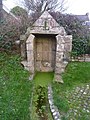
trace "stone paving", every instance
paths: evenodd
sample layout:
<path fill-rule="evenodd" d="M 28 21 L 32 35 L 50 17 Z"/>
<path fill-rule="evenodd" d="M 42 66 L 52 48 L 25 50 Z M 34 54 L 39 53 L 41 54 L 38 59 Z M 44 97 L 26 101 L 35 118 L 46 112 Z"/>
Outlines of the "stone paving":
<path fill-rule="evenodd" d="M 68 112 L 64 117 L 64 120 L 90 120 L 90 84 L 87 84 L 87 85 L 76 87 L 70 92 L 71 91 L 67 91 L 66 93 L 66 97 L 69 103 L 70 108 Z"/>
<path fill-rule="evenodd" d="M 61 120 L 59 111 L 58 110 L 57 106 L 54 105 L 54 103 L 52 93 L 53 93 L 52 88 L 51 86 L 48 86 L 48 99 L 51 112 L 54 120 Z"/>

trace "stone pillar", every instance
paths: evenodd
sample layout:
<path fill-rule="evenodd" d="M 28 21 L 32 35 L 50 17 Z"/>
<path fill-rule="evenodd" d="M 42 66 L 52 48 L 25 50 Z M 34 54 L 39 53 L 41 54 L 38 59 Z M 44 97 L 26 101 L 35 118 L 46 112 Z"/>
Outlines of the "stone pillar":
<path fill-rule="evenodd" d="M 65 51 L 70 52 L 71 52 L 72 48 L 72 35 L 66 35 L 65 37 L 64 35 L 65 45 Z"/>
<path fill-rule="evenodd" d="M 63 38 L 63 36 L 59 35 L 57 35 L 56 38 L 57 45 L 56 48 L 56 60 L 55 73 L 55 81 L 62 82 L 63 83 L 62 79 L 60 78 L 61 76 L 60 75 L 64 70 L 62 67 L 63 61 L 64 47 L 65 42 Z"/>
<path fill-rule="evenodd" d="M 30 34 L 26 42 L 26 46 L 27 54 L 27 64 L 28 70 L 32 73 L 34 73 L 35 68 L 34 67 L 34 40 L 35 36 L 31 34 Z"/>
<path fill-rule="evenodd" d="M 59 82 L 63 83 L 63 81 L 61 77 L 61 73 L 63 73 L 67 64 L 68 64 L 68 61 L 67 60 L 69 59 L 69 55 L 68 55 L 72 48 L 72 36 L 71 35 L 67 36 L 69 35 L 64 36 L 58 35 L 56 37 L 57 42 L 56 53 L 56 59 L 55 74 L 55 81 L 59 81 Z M 64 58 L 67 58 L 65 61 Z"/>
<path fill-rule="evenodd" d="M 21 49 L 21 56 L 24 60 L 26 57 L 26 52 L 25 48 L 26 36 L 24 35 L 20 35 L 20 39 Z"/>

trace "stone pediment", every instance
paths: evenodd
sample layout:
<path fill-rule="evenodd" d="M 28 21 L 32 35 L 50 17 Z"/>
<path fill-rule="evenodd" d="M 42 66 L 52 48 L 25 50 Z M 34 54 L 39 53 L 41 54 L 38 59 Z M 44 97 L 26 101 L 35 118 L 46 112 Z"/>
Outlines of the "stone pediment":
<path fill-rule="evenodd" d="M 60 27 L 60 26 L 50 14 L 46 11 L 39 17 L 38 21 L 37 19 L 36 22 L 32 25 L 38 27 L 43 27 L 41 26 L 45 27 L 45 26 L 49 28 L 51 28 Z M 46 29 L 47 29 L 47 28 L 46 27 Z"/>
<path fill-rule="evenodd" d="M 35 33 L 48 34 L 59 34 L 63 35 L 66 34 L 66 33 L 63 27 L 61 27 L 51 15 L 46 11 L 38 18 L 40 19 L 37 19 L 35 23 L 33 25 L 31 33 Z"/>

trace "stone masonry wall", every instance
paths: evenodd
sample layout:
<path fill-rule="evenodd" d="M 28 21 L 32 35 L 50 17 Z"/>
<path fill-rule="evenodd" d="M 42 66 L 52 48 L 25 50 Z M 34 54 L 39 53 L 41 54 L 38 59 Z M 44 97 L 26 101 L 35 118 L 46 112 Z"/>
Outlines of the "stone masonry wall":
<path fill-rule="evenodd" d="M 65 36 L 57 35 L 56 37 L 57 43 L 56 54 L 56 58 L 55 73 L 55 79 L 54 77 L 55 81 L 59 81 L 59 82 L 63 83 L 63 81 L 61 77 L 60 78 L 60 74 L 64 72 L 65 68 L 68 63 L 67 59 L 68 61 L 69 59 L 69 52 L 71 51 L 72 45 L 72 36 Z"/>
<path fill-rule="evenodd" d="M 35 68 L 34 67 L 34 40 L 35 36 L 31 34 L 30 35 L 27 40 L 26 42 L 27 56 L 27 64 L 28 68 L 31 73 L 34 73 Z"/>

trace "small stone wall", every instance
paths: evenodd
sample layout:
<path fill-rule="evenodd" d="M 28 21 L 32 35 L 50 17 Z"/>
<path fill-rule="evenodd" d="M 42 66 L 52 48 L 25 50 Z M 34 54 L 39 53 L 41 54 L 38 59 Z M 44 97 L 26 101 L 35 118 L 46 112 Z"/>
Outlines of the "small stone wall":
<path fill-rule="evenodd" d="M 75 58 L 71 57 L 71 61 L 75 61 L 84 62 L 90 62 L 90 55 L 86 54 L 82 56 L 80 56 Z"/>
<path fill-rule="evenodd" d="M 51 86 L 48 86 L 48 99 L 51 112 L 54 119 L 55 120 L 61 120 L 60 115 L 60 114 L 57 107 L 54 105 L 53 97 L 52 93 L 53 95 L 52 88 Z"/>

